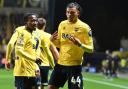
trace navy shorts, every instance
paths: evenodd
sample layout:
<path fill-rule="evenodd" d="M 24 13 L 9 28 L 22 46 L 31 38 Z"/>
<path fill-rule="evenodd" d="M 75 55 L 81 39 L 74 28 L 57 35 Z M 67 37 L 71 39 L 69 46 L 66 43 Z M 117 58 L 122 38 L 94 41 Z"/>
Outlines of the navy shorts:
<path fill-rule="evenodd" d="M 57 66 L 55 66 L 53 71 L 51 75 L 51 77 L 49 81 L 49 85 L 53 85 L 59 88 L 59 87 L 63 87 L 67 80 L 68 80 L 68 89 L 83 89 L 83 78 L 81 73 L 82 69 L 82 66 L 81 65 L 77 66 L 65 66 L 57 64 L 55 65 Z"/>
<path fill-rule="evenodd" d="M 41 86 L 41 77 L 40 76 L 36 76 L 35 80 L 36 78 L 35 83 L 36 88 L 37 87 Z"/>
<path fill-rule="evenodd" d="M 33 89 L 31 88 L 35 87 L 36 83 L 35 81 L 35 77 L 31 77 L 19 76 L 15 76 L 15 87 L 17 87 L 17 89 Z"/>
<path fill-rule="evenodd" d="M 48 84 L 48 75 L 50 67 L 48 66 L 40 66 L 40 70 L 41 78 L 41 84 L 45 86 L 49 85 Z"/>

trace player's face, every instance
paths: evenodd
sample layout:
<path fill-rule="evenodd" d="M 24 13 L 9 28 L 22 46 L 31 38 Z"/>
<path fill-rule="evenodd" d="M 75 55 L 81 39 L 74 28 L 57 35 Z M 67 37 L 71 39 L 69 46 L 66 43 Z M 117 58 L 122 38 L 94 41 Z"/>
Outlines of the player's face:
<path fill-rule="evenodd" d="M 32 15 L 28 17 L 27 25 L 30 29 L 34 30 L 36 28 L 37 24 L 37 19 L 36 15 Z"/>
<path fill-rule="evenodd" d="M 66 9 L 66 13 L 67 19 L 71 22 L 76 22 L 79 15 L 79 11 L 75 8 L 77 7 L 71 7 L 73 8 L 68 8 Z"/>

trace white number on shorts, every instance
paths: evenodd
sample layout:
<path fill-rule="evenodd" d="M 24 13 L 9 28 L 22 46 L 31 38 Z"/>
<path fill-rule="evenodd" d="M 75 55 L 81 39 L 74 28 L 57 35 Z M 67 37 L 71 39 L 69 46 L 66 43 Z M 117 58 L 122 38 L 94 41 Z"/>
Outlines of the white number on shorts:
<path fill-rule="evenodd" d="M 74 84 L 78 83 L 79 88 L 80 86 L 81 81 L 79 76 L 78 75 L 76 79 L 75 80 L 74 75 L 71 79 L 71 82 Z"/>

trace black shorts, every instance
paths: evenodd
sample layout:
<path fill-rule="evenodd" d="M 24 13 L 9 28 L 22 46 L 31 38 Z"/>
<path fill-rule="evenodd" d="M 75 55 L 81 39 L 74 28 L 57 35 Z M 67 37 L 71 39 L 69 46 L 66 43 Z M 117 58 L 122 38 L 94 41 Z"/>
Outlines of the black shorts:
<path fill-rule="evenodd" d="M 55 65 L 57 66 L 55 66 L 53 71 L 51 75 L 51 77 L 49 81 L 49 85 L 53 85 L 59 88 L 59 87 L 63 87 L 66 81 L 68 80 L 68 88 L 71 89 L 83 89 L 83 78 L 81 73 L 82 69 L 82 66 L 81 65 L 77 66 L 64 66 L 57 64 Z"/>
<path fill-rule="evenodd" d="M 48 66 L 40 66 L 40 70 L 41 78 L 41 84 L 45 86 L 49 85 L 48 84 L 48 75 L 50 67 Z"/>
<path fill-rule="evenodd" d="M 34 88 L 36 84 L 35 80 L 35 77 L 31 77 L 19 76 L 15 76 L 15 87 L 17 87 L 17 89 L 32 89 L 33 86 Z"/>
<path fill-rule="evenodd" d="M 36 76 L 35 85 L 37 87 L 41 86 L 41 77 L 40 76 Z"/>

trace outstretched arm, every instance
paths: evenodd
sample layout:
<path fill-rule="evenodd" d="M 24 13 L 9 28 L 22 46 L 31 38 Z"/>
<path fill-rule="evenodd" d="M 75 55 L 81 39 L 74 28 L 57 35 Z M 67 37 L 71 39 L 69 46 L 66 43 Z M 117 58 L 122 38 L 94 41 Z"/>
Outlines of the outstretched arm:
<path fill-rule="evenodd" d="M 10 69 L 10 64 L 11 58 L 11 54 L 15 44 L 18 36 L 18 32 L 16 31 L 12 36 L 7 46 L 6 54 L 6 58 L 7 62 L 5 63 L 5 67 L 6 69 Z"/>

